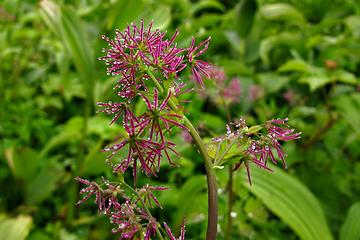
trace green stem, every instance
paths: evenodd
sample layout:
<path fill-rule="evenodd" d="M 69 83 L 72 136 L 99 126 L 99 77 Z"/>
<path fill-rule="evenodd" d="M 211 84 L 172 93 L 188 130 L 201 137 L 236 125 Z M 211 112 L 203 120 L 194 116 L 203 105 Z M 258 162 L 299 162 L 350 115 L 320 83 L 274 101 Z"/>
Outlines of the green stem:
<path fill-rule="evenodd" d="M 228 191 L 228 199 L 227 224 L 225 234 L 225 240 L 226 240 L 230 239 L 231 235 L 232 225 L 232 215 L 231 217 L 233 198 L 233 174 L 232 165 L 230 165 L 228 171 L 229 177 L 227 189 Z"/>
<path fill-rule="evenodd" d="M 72 172 L 72 178 L 73 178 L 80 175 L 81 168 L 86 155 L 87 136 L 88 126 L 88 121 L 90 117 L 92 109 L 92 103 L 93 103 L 92 99 L 91 94 L 88 94 L 86 98 L 85 104 L 84 115 L 84 119 L 82 133 L 82 142 L 80 143 L 80 147 L 78 153 L 76 157 L 75 164 L 74 168 Z M 73 180 L 71 184 L 68 197 L 69 197 L 69 205 L 66 220 L 67 224 L 71 225 L 76 215 L 76 210 L 75 206 L 78 198 L 79 192 L 79 183 Z"/>
<path fill-rule="evenodd" d="M 151 218 L 153 218 L 150 211 L 145 204 L 143 200 L 139 194 L 139 193 L 134 190 L 136 189 L 134 189 L 130 186 L 124 182 L 119 183 L 127 188 L 133 193 L 137 196 L 146 212 Z M 164 238 L 161 233 L 159 227 L 159 226 L 157 223 L 158 227 L 156 228 L 156 232 L 160 240 L 164 240 Z"/>
<path fill-rule="evenodd" d="M 208 195 L 208 220 L 206 240 L 215 240 L 217 232 L 218 206 L 217 199 L 217 187 L 216 176 L 211 159 L 207 152 L 205 145 L 202 140 L 198 132 L 193 125 L 189 119 L 184 115 L 182 115 L 184 123 L 198 148 L 200 153 L 203 158 L 207 177 Z M 157 80 L 150 70 L 146 70 L 148 75 L 160 93 L 164 93 L 164 90 L 162 86 Z M 175 103 L 169 98 L 168 104 L 171 109 L 176 112 L 178 109 Z"/>
<path fill-rule="evenodd" d="M 228 201 L 228 205 L 226 219 L 227 217 L 225 235 L 225 240 L 229 240 L 231 238 L 232 222 L 232 217 L 231 215 L 232 211 L 232 207 L 234 195 L 233 190 L 233 165 L 230 165 L 228 169 L 229 180 L 228 181 L 227 185 Z M 231 120 L 231 115 L 230 110 L 227 104 L 223 100 L 223 104 L 226 114 L 226 116 L 229 123 Z M 228 149 L 230 150 L 230 149 L 233 145 L 236 142 L 234 141 L 233 141 Z M 225 156 L 225 155 L 226 154 L 222 155 Z"/>

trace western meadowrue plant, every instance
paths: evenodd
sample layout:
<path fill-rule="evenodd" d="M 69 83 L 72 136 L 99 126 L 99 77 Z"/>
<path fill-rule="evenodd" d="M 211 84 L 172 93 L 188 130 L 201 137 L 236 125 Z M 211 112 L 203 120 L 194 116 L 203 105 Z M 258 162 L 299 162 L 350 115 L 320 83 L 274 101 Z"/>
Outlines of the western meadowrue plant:
<path fill-rule="evenodd" d="M 155 176 L 160 172 L 161 161 L 167 161 L 172 165 L 176 165 L 171 158 L 179 154 L 174 143 L 169 140 L 170 133 L 176 128 L 189 133 L 203 160 L 207 178 L 208 200 L 208 219 L 206 240 L 216 239 L 218 214 L 216 170 L 220 170 L 226 165 L 230 166 L 230 173 L 244 167 L 247 173 L 249 182 L 251 185 L 250 163 L 271 172 L 268 162 L 275 164 L 280 160 L 286 168 L 285 154 L 280 142 L 301 138 L 287 123 L 287 119 L 272 119 L 261 125 L 248 127 L 243 117 L 226 125 L 226 135 L 213 138 L 212 142 L 205 143 L 197 130 L 185 114 L 185 107 L 179 99 L 180 95 L 189 91 L 186 80 L 181 80 L 179 75 L 188 68 L 202 93 L 206 93 L 204 79 L 214 79 L 219 87 L 217 100 L 223 103 L 225 107 L 238 102 L 237 97 L 241 91 L 239 79 L 232 79 L 229 84 L 225 84 L 224 73 L 218 68 L 198 58 L 206 52 L 210 42 L 210 37 L 196 45 L 194 36 L 188 48 L 179 48 L 175 41 L 179 33 L 177 30 L 170 39 L 165 37 L 166 33 L 159 30 L 153 30 L 151 24 L 146 28 L 142 20 L 140 25 L 131 24 L 123 31 L 116 30 L 115 38 L 102 37 L 110 47 L 103 50 L 106 55 L 99 59 L 106 62 L 108 75 L 119 76 L 115 86 L 119 102 L 104 102 L 98 103 L 101 112 L 113 116 L 110 124 L 120 123 L 126 131 L 126 137 L 116 140 L 114 144 L 102 150 L 109 153 L 107 161 L 112 167 L 114 173 L 121 175 L 131 167 L 135 186 L 128 185 L 123 178 L 117 182 L 111 182 L 105 179 L 100 183 L 92 182 L 78 177 L 76 180 L 85 186 L 79 192 L 84 196 L 78 203 L 82 203 L 94 195 L 99 212 L 108 216 L 114 226 L 113 233 L 119 234 L 120 239 L 185 239 L 185 224 L 182 225 L 180 236 L 176 238 L 166 223 L 160 223 L 152 215 L 150 209 L 156 207 L 161 208 L 161 204 L 155 196 L 157 191 L 164 191 L 168 189 L 160 186 L 138 186 L 136 181 L 139 171 L 144 172 L 148 177 Z M 144 101 L 146 108 L 142 114 L 134 114 L 134 104 L 140 100 Z M 117 154 L 126 156 L 116 159 Z"/>

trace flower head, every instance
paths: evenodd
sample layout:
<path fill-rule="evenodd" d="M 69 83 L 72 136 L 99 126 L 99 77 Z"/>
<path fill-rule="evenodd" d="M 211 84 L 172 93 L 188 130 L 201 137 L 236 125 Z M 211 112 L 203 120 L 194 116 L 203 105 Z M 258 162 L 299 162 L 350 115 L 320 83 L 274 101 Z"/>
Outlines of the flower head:
<path fill-rule="evenodd" d="M 204 53 L 208 48 L 211 38 L 211 37 L 208 38 L 199 44 L 199 45 L 195 46 L 195 38 L 193 37 L 191 41 L 191 43 L 188 49 L 186 50 L 188 51 L 186 56 L 188 61 L 189 62 L 191 67 L 191 71 L 196 80 L 200 85 L 203 89 L 205 86 L 203 80 L 203 76 L 207 77 L 208 78 L 210 77 L 210 73 L 211 65 L 208 63 L 202 60 L 196 59 L 196 58 Z"/>

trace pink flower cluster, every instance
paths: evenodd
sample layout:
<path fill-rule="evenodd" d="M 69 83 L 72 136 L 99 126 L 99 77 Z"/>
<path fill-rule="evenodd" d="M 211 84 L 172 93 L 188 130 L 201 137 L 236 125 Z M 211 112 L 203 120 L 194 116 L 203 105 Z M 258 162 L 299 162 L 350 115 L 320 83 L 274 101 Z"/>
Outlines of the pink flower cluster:
<path fill-rule="evenodd" d="M 170 157 L 170 152 L 177 153 L 174 149 L 175 144 L 167 140 L 165 135 L 171 132 L 172 127 L 178 127 L 186 131 L 186 127 L 181 124 L 182 117 L 168 107 L 168 100 L 187 91 L 182 90 L 185 84 L 174 80 L 178 77 L 178 73 L 188 66 L 199 85 L 204 87 L 203 77 L 209 77 L 208 71 L 211 65 L 197 58 L 207 50 L 210 41 L 210 37 L 196 46 L 193 37 L 189 48 L 178 48 L 175 42 L 178 31 L 169 39 L 165 38 L 165 33 L 158 30 L 152 30 L 152 26 L 145 28 L 142 20 L 140 26 L 132 24 L 122 32 L 117 30 L 114 40 L 103 36 L 110 48 L 102 50 L 107 54 L 99 59 L 104 61 L 108 66 L 107 70 L 108 74 L 119 76 L 115 88 L 123 101 L 117 102 L 97 103 L 102 108 L 100 111 L 113 116 L 111 124 L 121 119 L 127 134 L 123 140 L 111 146 L 105 147 L 104 152 L 110 152 L 109 159 L 123 149 L 127 149 L 127 157 L 118 163 L 113 165 L 114 172 L 125 172 L 130 165 L 133 170 L 133 175 L 136 180 L 138 164 L 148 177 L 159 172 L 161 159 L 165 158 L 172 164 Z M 130 110 L 132 100 L 138 96 L 146 103 L 147 111 L 138 117 Z M 157 89 L 151 86 L 151 77 L 155 77 L 159 84 L 170 83 L 170 90 L 165 95 L 159 93 Z"/>
<path fill-rule="evenodd" d="M 242 117 L 240 120 L 231 124 L 236 129 L 234 130 L 227 124 L 227 134 L 223 137 L 214 138 L 214 141 L 220 143 L 226 140 L 233 141 L 239 140 L 240 144 L 250 143 L 248 147 L 241 158 L 234 166 L 234 170 L 237 170 L 244 163 L 247 172 L 249 184 L 251 184 L 250 168 L 249 164 L 250 162 L 261 168 L 271 172 L 273 171 L 267 166 L 269 159 L 275 166 L 278 162 L 277 159 L 280 159 L 284 168 L 287 168 L 285 157 L 286 155 L 279 141 L 286 141 L 300 139 L 301 132 L 297 133 L 287 123 L 288 119 L 275 119 L 267 121 L 263 126 L 265 133 L 256 132 L 256 133 L 247 132 L 248 128 L 245 121 Z"/>
<path fill-rule="evenodd" d="M 154 203 L 157 207 L 161 207 L 159 202 L 152 191 L 166 190 L 167 188 L 146 185 L 139 189 L 135 190 L 137 194 L 130 194 L 119 184 L 113 184 L 103 178 L 103 184 L 99 184 L 77 177 L 76 180 L 86 186 L 80 190 L 80 194 L 84 195 L 82 199 L 77 203 L 80 204 L 88 200 L 91 196 L 95 195 L 95 203 L 97 204 L 99 212 L 105 214 L 110 218 L 110 222 L 115 225 L 111 232 L 120 234 L 120 239 L 140 239 L 149 240 L 156 234 L 157 226 L 157 220 L 146 211 L 146 207 L 154 207 Z M 164 226 L 170 239 L 175 239 L 172 234 L 166 223 L 164 223 Z M 184 226 L 182 232 L 182 237 L 184 234 Z"/>
<path fill-rule="evenodd" d="M 221 101 L 225 102 L 225 104 L 239 103 L 240 102 L 241 90 L 242 92 L 240 81 L 239 79 L 235 77 L 233 78 L 229 81 L 227 81 L 227 77 L 222 69 L 216 66 L 212 66 L 209 70 L 209 78 L 213 80 L 216 86 L 217 93 L 217 97 L 221 97 L 222 99 Z M 210 98 L 215 96 L 213 96 L 211 94 Z"/>
<path fill-rule="evenodd" d="M 148 68 L 157 73 L 158 81 L 161 82 L 165 79 L 176 78 L 178 74 L 188 66 L 190 67 L 192 73 L 199 84 L 204 87 L 203 77 L 209 77 L 208 70 L 211 65 L 203 60 L 196 59 L 207 50 L 210 41 L 210 37 L 196 46 L 193 37 L 189 48 L 178 48 L 175 42 L 174 42 L 179 32 L 178 31 L 169 39 L 164 38 L 166 33 L 157 30 L 153 31 L 151 23 L 146 29 L 142 20 L 140 26 L 132 25 L 127 27 L 123 32 L 116 30 L 115 39 L 111 39 L 105 36 L 101 36 L 109 45 L 110 49 L 102 49 L 107 54 L 99 59 L 104 61 L 108 66 L 107 70 L 108 74 L 120 76 L 117 84 L 115 88 L 119 89 L 118 95 L 127 100 L 131 99 L 137 95 L 140 91 L 147 91 L 148 87 L 146 83 L 149 79 L 147 72 Z"/>

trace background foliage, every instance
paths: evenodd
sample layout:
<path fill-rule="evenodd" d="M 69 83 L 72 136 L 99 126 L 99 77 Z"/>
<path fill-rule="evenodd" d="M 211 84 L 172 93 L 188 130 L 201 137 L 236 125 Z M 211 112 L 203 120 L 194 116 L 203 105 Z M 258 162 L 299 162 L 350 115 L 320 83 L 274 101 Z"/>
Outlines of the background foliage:
<path fill-rule="evenodd" d="M 0 5 L 0 182 L 0 239 L 113 239 L 107 219 L 97 215 L 95 208 L 89 207 L 75 208 L 78 188 L 73 178 L 78 175 L 96 180 L 103 175 L 109 178 L 115 177 L 104 162 L 105 155 L 99 150 L 122 131 L 120 126 L 108 126 L 109 119 L 95 112 L 96 101 L 107 101 L 113 98 L 112 88 L 115 78 L 106 75 L 104 65 L 96 60 L 105 44 L 100 38 L 101 34 L 112 35 L 116 28 L 122 30 L 128 23 L 142 19 L 148 22 L 153 18 L 155 26 L 172 34 L 177 27 L 180 31 L 179 44 L 186 46 L 192 36 L 202 39 L 212 35 L 212 42 L 206 58 L 223 68 L 229 79 L 236 77 L 240 78 L 242 91 L 239 104 L 231 107 L 232 118 L 244 116 L 251 125 L 273 118 L 289 116 L 291 125 L 303 133 L 301 141 L 285 145 L 289 170 L 283 171 L 277 169 L 273 175 L 253 168 L 253 187 L 249 186 L 242 171 L 237 172 L 235 178 L 235 191 L 233 239 L 359 239 L 360 199 L 360 129 L 360 4 L 355 0 L 280 1 L 270 0 L 249 0 L 235 1 L 206 0 L 200 1 L 180 0 L 140 1 L 116 0 L 33 1 L 1 0 Z M 159 178 L 153 180 L 155 184 L 167 186 L 172 190 L 158 194 L 165 210 L 154 213 L 176 229 L 180 226 L 184 215 L 187 220 L 187 239 L 197 239 L 205 234 L 206 214 L 206 187 L 201 160 L 191 144 L 184 144 L 180 134 L 174 139 L 182 156 L 175 161 L 182 167 L 174 169 L 165 162 Z M 226 113 L 213 101 L 195 92 L 190 95 L 192 102 L 187 104 L 190 117 L 195 120 L 203 135 L 209 137 L 225 132 Z M 224 221 L 227 201 L 226 194 L 227 171 L 219 170 L 220 204 L 219 239 L 223 238 Z M 215 87 L 207 81 L 209 91 Z"/>

